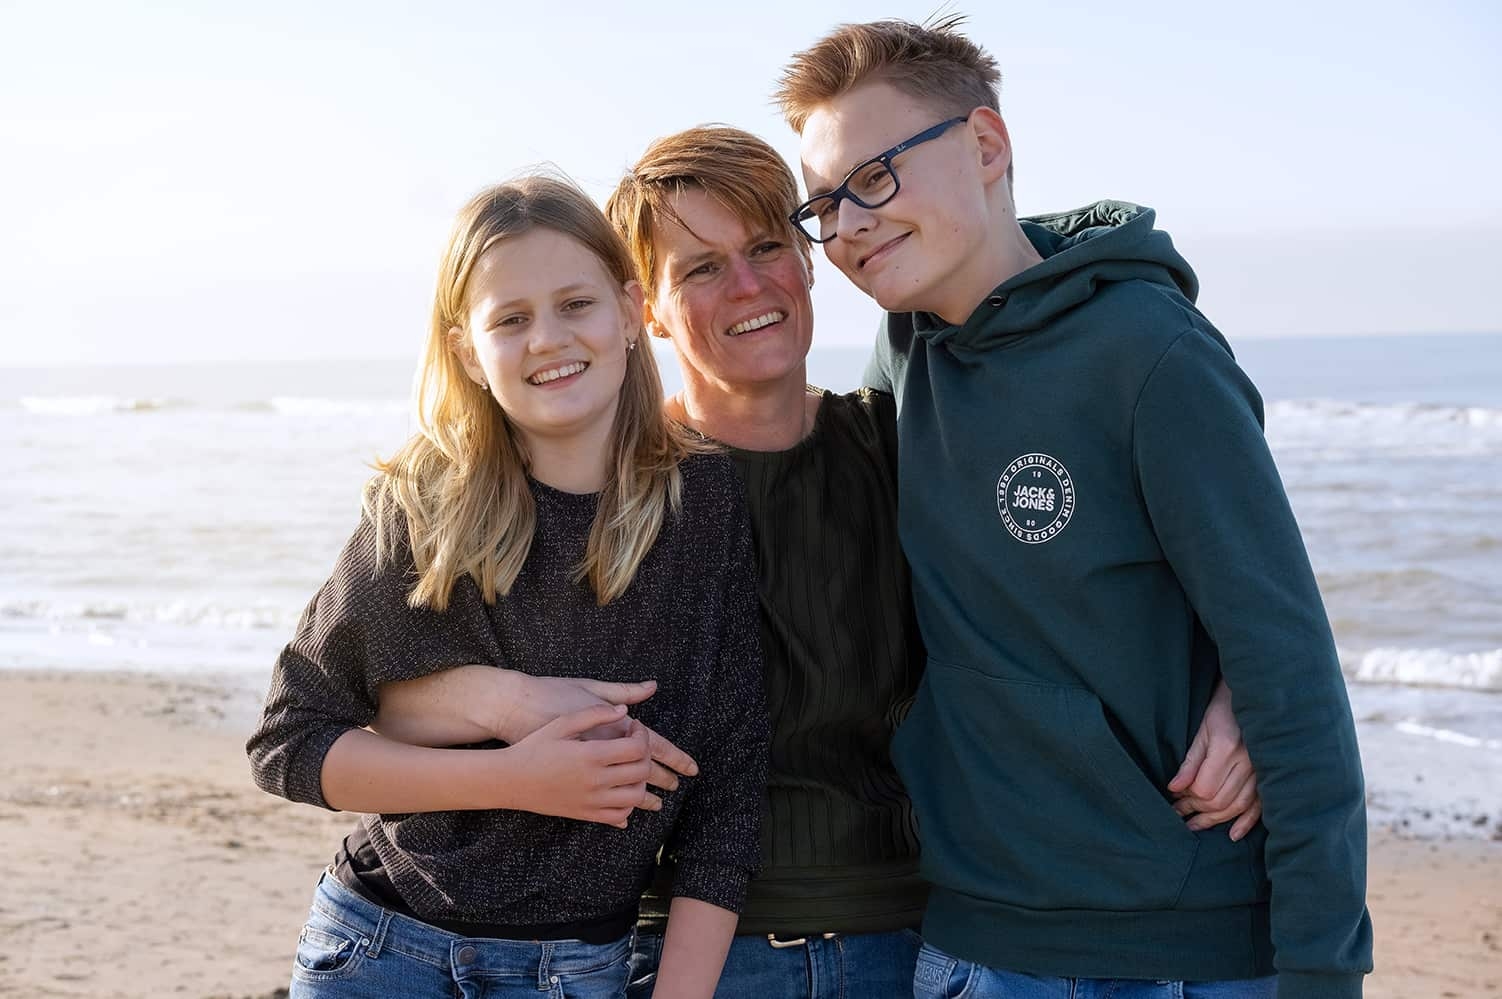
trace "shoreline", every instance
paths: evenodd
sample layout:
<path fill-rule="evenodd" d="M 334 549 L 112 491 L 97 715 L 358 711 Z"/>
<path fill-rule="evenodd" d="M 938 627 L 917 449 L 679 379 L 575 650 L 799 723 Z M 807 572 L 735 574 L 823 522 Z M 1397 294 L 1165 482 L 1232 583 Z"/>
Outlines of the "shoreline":
<path fill-rule="evenodd" d="M 274 799 L 252 786 L 242 744 L 260 708 L 255 679 L 110 672 L 0 671 L 0 827 L 10 870 L 0 902 L 0 996 L 182 996 L 268 999 L 285 993 L 293 950 L 316 880 L 354 819 Z M 1369 852 L 1369 901 L 1376 932 L 1377 972 L 1366 980 L 1368 999 L 1502 995 L 1502 836 L 1496 754 L 1408 736 L 1393 736 L 1405 722 L 1393 696 L 1353 691 L 1374 819 Z M 1426 807 L 1413 790 L 1422 784 L 1425 793 L 1456 802 L 1454 821 L 1401 825 L 1409 809 Z"/>

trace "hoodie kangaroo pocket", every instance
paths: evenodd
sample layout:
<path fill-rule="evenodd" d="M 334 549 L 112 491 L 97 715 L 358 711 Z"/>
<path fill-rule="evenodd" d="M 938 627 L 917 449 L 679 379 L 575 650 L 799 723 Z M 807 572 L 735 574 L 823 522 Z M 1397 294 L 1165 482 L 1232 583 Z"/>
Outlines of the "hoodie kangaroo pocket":
<path fill-rule="evenodd" d="M 931 659 L 913 708 L 894 739 L 893 754 L 919 816 L 923 874 L 934 883 L 957 892 L 1023 908 L 1138 911 L 1173 908 L 1193 864 L 1199 842 L 1114 736 L 1098 698 L 1081 688 L 1002 679 Z"/>

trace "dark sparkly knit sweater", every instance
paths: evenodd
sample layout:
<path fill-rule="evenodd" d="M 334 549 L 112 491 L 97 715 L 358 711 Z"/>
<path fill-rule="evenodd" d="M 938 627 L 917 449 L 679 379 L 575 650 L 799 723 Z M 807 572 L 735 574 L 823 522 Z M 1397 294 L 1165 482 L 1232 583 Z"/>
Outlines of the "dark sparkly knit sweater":
<path fill-rule="evenodd" d="M 420 677 L 460 664 L 487 663 L 532 674 L 623 681 L 656 678 L 659 691 L 631 713 L 695 757 L 702 770 L 663 798 L 662 812 L 634 811 L 627 829 L 512 810 L 462 811 L 367 816 L 370 839 L 403 899 L 420 918 L 518 925 L 597 921 L 633 909 L 650 877 L 659 847 L 677 863 L 672 892 L 738 911 L 758 861 L 768 744 L 752 548 L 741 485 L 727 457 L 707 454 L 683 461 L 683 510 L 668 518 L 626 593 L 601 608 L 587 584 L 574 583 L 599 497 L 565 493 L 534 482 L 538 525 L 530 553 L 510 593 L 487 606 L 470 577 L 458 580 L 445 613 L 407 607 L 406 598 L 417 576 L 406 543 L 382 565 L 375 562 L 375 526 L 364 518 L 277 661 L 261 721 L 247 747 L 257 785 L 273 794 L 324 807 L 320 773 L 327 750 L 343 733 L 375 718 L 379 683 Z"/>

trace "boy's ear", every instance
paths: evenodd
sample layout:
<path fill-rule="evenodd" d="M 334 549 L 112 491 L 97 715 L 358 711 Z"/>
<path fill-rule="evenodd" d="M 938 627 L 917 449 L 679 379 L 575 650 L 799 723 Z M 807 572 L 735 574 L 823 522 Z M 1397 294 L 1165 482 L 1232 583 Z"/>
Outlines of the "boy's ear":
<path fill-rule="evenodd" d="M 970 126 L 979 148 L 982 179 L 988 184 L 1007 175 L 1012 162 L 1012 148 L 1008 131 L 1004 121 L 998 112 L 983 106 L 975 109 L 970 116 Z"/>

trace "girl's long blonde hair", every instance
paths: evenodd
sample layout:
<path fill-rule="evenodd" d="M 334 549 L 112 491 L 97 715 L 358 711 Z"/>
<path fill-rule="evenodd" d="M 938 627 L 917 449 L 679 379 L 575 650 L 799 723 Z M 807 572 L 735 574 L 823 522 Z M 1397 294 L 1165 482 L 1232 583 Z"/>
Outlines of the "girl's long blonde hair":
<path fill-rule="evenodd" d="M 465 573 L 476 582 L 487 604 L 510 590 L 528 555 L 536 526 L 536 509 L 526 476 L 530 460 L 522 440 L 495 399 L 467 376 L 450 343 L 453 328 L 467 330 L 467 284 L 477 260 L 492 245 L 540 227 L 577 239 L 596 256 L 620 289 L 636 278 L 631 256 L 619 235 L 585 193 L 565 180 L 536 174 L 490 188 L 475 196 L 459 213 L 440 266 L 427 344 L 415 380 L 420 431 L 387 460 L 375 463 L 379 473 L 366 491 L 364 508 L 377 526 L 377 558 L 387 558 L 397 542 L 395 513 L 402 513 L 419 579 L 407 598 L 410 606 L 446 610 L 454 583 Z M 587 580 L 601 605 L 623 594 L 657 537 L 670 507 L 676 513 L 681 504 L 680 459 L 707 448 L 662 414 L 663 390 L 651 348 L 642 343 L 626 354 L 626 370 L 608 448 L 610 467 L 576 581 Z M 633 308 L 622 289 L 623 308 Z"/>

